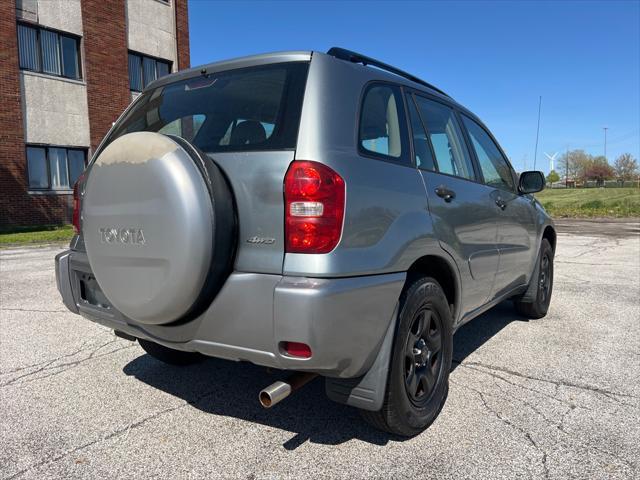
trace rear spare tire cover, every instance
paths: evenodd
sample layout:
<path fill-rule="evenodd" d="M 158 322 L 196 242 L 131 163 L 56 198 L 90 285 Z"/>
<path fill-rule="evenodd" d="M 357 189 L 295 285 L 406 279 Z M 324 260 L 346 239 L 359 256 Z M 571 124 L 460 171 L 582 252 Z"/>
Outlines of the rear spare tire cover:
<path fill-rule="evenodd" d="M 85 187 L 82 208 L 82 230 L 90 265 L 100 287 L 113 306 L 130 319 L 143 324 L 156 325 L 174 322 L 189 313 L 198 300 L 209 274 L 215 251 L 214 233 L 215 225 L 213 198 L 197 159 L 193 158 L 195 150 L 183 148 L 178 142 L 162 134 L 150 132 L 136 132 L 119 137 L 103 150 L 91 167 Z"/>

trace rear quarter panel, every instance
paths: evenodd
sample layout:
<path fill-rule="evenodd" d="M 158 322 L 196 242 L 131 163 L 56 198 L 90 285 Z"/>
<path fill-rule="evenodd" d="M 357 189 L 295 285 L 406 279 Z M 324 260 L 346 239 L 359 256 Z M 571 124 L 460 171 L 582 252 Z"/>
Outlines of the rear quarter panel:
<path fill-rule="evenodd" d="M 374 69 L 339 60 L 329 56 L 314 53 L 309 71 L 295 159 L 318 161 L 328 165 L 344 178 L 346 186 L 346 207 L 342 237 L 338 246 L 330 253 L 317 255 L 297 254 L 285 254 L 283 274 L 325 277 L 351 276 L 406 271 L 418 257 L 430 254 L 443 254 L 434 235 L 422 178 L 416 168 L 362 156 L 357 149 L 357 128 L 362 93 L 366 83 L 376 80 L 388 81 L 390 76 Z"/>

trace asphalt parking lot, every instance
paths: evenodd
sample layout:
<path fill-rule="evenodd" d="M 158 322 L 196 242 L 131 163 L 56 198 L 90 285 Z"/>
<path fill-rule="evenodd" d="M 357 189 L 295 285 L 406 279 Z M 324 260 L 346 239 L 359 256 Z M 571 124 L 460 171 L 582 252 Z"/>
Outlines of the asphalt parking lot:
<path fill-rule="evenodd" d="M 256 393 L 274 379 L 264 368 L 211 359 L 198 367 L 178 368 L 165 366 L 147 356 L 138 345 L 114 337 L 112 332 L 66 311 L 55 288 L 53 257 L 62 247 L 0 250 L 0 477 L 5 479 L 80 478 L 276 478 L 293 477 L 392 478 L 638 478 L 640 472 L 640 232 L 638 223 L 560 222 L 554 291 L 550 314 L 543 320 L 525 321 L 506 302 L 462 328 L 456 335 L 450 395 L 441 415 L 430 429 L 413 439 L 403 440 L 375 431 L 362 422 L 356 410 L 326 400 L 320 378 L 269 412 L 260 408 Z"/>

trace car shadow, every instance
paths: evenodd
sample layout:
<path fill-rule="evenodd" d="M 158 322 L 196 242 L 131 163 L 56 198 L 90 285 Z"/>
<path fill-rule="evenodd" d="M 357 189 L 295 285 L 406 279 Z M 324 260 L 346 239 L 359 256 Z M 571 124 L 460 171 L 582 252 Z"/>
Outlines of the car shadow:
<path fill-rule="evenodd" d="M 407 439 L 375 430 L 363 421 L 355 408 L 331 402 L 324 393 L 324 381 L 318 377 L 282 403 L 270 409 L 263 409 L 258 402 L 258 394 L 261 389 L 274 382 L 287 376 L 287 372 L 273 371 L 252 364 L 210 358 L 199 364 L 187 367 L 177 367 L 166 365 L 145 354 L 129 362 L 123 369 L 125 374 L 132 376 L 148 385 L 182 399 L 192 406 L 206 413 L 236 418 L 292 432 L 294 436 L 283 444 L 284 449 L 294 450 L 307 441 L 320 444 L 336 445 L 355 439 L 383 447 L 390 441 L 402 441 Z M 454 370 L 456 365 L 514 320 L 520 320 L 509 303 L 498 306 L 459 329 L 454 338 Z"/>
<path fill-rule="evenodd" d="M 454 371 L 460 363 L 495 336 L 508 325 L 514 322 L 527 322 L 528 320 L 516 311 L 511 301 L 504 301 L 466 324 L 459 328 L 454 337 L 453 359 L 451 371 Z"/>

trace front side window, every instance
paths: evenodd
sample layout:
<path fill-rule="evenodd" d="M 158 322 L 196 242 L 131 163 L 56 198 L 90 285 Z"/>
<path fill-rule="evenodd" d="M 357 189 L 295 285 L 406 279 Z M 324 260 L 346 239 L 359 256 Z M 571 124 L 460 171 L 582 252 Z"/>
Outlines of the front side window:
<path fill-rule="evenodd" d="M 18 24 L 17 29 L 18 33 L 19 63 L 21 69 L 74 79 L 81 79 L 79 56 L 79 41 L 77 37 L 42 28 Z"/>
<path fill-rule="evenodd" d="M 116 125 L 104 146 L 124 134 L 140 131 L 159 132 L 181 136 L 205 152 L 280 150 L 295 148 L 308 66 L 308 62 L 292 62 L 217 72 L 178 81 L 147 90 L 137 99 L 133 106 Z"/>
<path fill-rule="evenodd" d="M 130 90 L 138 92 L 142 91 L 146 86 L 155 80 L 169 74 L 171 69 L 171 62 L 154 58 L 140 54 L 129 52 L 128 57 L 129 78 L 130 84 Z"/>
<path fill-rule="evenodd" d="M 484 129 L 474 121 L 462 114 L 463 122 L 469 135 L 473 148 L 475 152 L 486 184 L 498 188 L 509 190 L 514 190 L 513 179 L 509 165 L 502 155 L 498 147 Z"/>
<path fill-rule="evenodd" d="M 86 166 L 86 150 L 82 149 L 74 149 L 59 147 L 27 146 L 27 165 L 29 185 L 29 189 L 46 190 L 68 190 L 72 189 L 78 178 Z"/>
<path fill-rule="evenodd" d="M 402 99 L 398 87 L 387 85 L 375 85 L 369 87 L 365 94 L 362 106 L 359 130 L 359 137 L 360 147 L 364 152 L 398 161 L 405 161 L 407 154 L 405 117 L 403 109 Z"/>
<path fill-rule="evenodd" d="M 419 96 L 415 96 L 421 119 L 427 131 L 435 155 L 436 165 L 438 172 L 467 179 L 475 180 L 475 175 L 470 157 L 463 140 L 453 109 L 445 105 Z"/>

